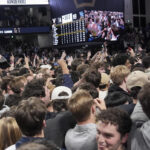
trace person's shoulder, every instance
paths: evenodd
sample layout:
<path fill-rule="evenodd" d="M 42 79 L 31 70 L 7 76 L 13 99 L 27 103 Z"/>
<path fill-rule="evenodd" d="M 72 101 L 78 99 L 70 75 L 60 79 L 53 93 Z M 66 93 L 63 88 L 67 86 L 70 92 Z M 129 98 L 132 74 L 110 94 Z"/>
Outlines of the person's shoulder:
<path fill-rule="evenodd" d="M 16 150 L 16 145 L 14 145 L 16 144 L 12 145 L 6 148 L 5 150 Z"/>
<path fill-rule="evenodd" d="M 74 138 L 75 132 L 76 132 L 74 128 L 70 128 L 72 129 L 68 129 L 68 131 L 67 131 L 65 136 L 65 140 L 70 140 L 73 136 Z"/>

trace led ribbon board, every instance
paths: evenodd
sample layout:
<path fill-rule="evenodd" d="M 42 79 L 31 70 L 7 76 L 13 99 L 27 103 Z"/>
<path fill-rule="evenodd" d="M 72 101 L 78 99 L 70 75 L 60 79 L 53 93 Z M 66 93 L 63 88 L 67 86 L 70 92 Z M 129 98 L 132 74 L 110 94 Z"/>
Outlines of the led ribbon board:
<path fill-rule="evenodd" d="M 49 0 L 0 0 L 0 5 L 48 5 L 49 4 Z"/>

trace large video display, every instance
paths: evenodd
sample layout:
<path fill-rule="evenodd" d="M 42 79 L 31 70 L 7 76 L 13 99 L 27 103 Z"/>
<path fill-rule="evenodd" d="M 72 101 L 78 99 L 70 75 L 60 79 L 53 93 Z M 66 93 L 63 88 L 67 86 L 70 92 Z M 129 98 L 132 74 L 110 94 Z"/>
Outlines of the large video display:
<path fill-rule="evenodd" d="M 53 45 L 60 45 L 76 43 L 87 42 L 92 42 L 111 41 L 115 41 L 119 39 L 121 31 L 124 29 L 124 16 L 123 12 L 111 11 L 91 10 L 86 10 L 82 11 L 79 11 L 79 13 L 72 14 L 72 13 L 56 18 L 53 19 L 53 23 L 52 27 L 53 33 Z"/>
<path fill-rule="evenodd" d="M 54 39 L 53 44 L 56 45 L 61 45 L 73 43 L 86 42 L 96 42 L 108 40 L 108 41 L 112 41 L 119 40 L 119 39 L 121 32 L 124 28 L 124 18 L 123 20 L 124 13 L 123 15 L 124 9 L 124 0 L 71 0 L 50 0 L 51 13 L 53 20 L 53 35 Z"/>
<path fill-rule="evenodd" d="M 107 11 L 101 11 L 89 10 L 91 11 L 85 10 L 84 12 L 86 29 L 87 41 L 98 41 L 102 40 L 115 41 L 119 39 L 120 33 L 124 28 L 124 17 L 123 12 Z"/>

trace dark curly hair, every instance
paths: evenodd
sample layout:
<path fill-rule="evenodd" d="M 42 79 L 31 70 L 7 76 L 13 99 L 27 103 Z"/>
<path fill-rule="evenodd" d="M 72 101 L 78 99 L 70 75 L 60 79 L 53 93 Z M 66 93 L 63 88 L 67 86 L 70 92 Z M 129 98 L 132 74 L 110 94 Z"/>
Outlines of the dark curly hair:
<path fill-rule="evenodd" d="M 127 54 L 121 53 L 117 55 L 116 55 L 113 60 L 112 63 L 112 64 L 114 67 L 118 65 L 125 65 L 126 61 L 129 60 L 129 56 Z"/>
<path fill-rule="evenodd" d="M 132 125 L 132 122 L 129 115 L 125 112 L 117 108 L 109 108 L 109 109 L 102 111 L 97 117 L 97 121 L 101 121 L 106 124 L 110 124 L 109 123 L 113 125 L 117 126 L 117 129 L 119 133 L 120 133 L 122 137 L 127 133 L 129 133 Z"/>
<path fill-rule="evenodd" d="M 46 114 L 47 110 L 44 102 L 38 98 L 34 97 L 30 97 L 30 98 L 21 101 L 16 109 L 15 116 L 15 118 L 19 127 L 24 135 L 27 136 L 35 136 L 36 134 L 40 134 L 43 128 L 43 122 L 45 119 Z"/>
<path fill-rule="evenodd" d="M 101 80 L 101 74 L 95 69 L 89 69 L 84 73 L 83 78 L 87 83 L 89 83 L 93 84 L 96 88 L 100 86 L 99 85 Z"/>
<path fill-rule="evenodd" d="M 28 98 L 33 96 L 36 97 L 45 97 L 45 88 L 44 90 L 45 80 L 43 79 L 33 79 L 32 81 L 27 83 L 27 85 L 26 85 L 22 95 L 22 97 L 27 99 Z"/>

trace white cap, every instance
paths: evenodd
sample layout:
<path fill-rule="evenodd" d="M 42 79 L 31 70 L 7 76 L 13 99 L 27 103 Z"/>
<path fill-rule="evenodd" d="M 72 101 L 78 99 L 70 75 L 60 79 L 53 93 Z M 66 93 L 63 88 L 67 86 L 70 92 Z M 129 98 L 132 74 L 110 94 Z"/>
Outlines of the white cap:
<path fill-rule="evenodd" d="M 55 88 L 54 88 L 53 92 L 52 90 L 51 100 L 62 99 L 68 99 L 72 96 L 72 92 L 70 88 L 63 86 L 59 86 Z M 59 96 L 60 92 L 61 93 L 64 92 L 68 94 L 65 96 Z"/>
<path fill-rule="evenodd" d="M 52 67 L 53 66 L 46 64 L 48 65 L 41 65 L 40 68 L 44 68 L 51 69 Z"/>

